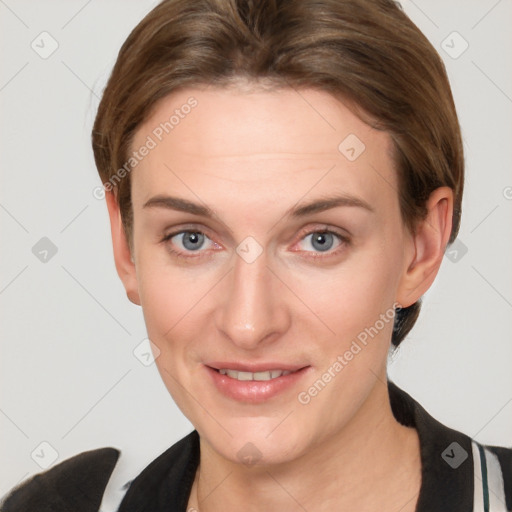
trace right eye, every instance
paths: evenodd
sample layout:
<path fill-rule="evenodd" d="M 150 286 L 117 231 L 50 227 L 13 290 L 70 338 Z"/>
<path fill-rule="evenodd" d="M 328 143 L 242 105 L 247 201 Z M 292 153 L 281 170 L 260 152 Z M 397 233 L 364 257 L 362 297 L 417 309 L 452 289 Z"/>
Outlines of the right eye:
<path fill-rule="evenodd" d="M 186 258 L 199 257 L 210 247 L 220 248 L 220 246 L 212 241 L 207 235 L 200 231 L 196 230 L 182 230 L 169 233 L 162 239 L 169 251 L 179 257 Z M 200 250 L 206 247 L 206 250 Z"/>

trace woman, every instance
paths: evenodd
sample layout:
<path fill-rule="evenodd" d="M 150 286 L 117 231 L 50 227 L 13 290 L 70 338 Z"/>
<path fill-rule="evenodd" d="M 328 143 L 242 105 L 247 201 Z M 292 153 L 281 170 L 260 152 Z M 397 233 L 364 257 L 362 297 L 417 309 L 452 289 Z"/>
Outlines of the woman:
<path fill-rule="evenodd" d="M 447 245 L 455 240 L 460 222 L 464 170 L 460 130 L 444 66 L 432 46 L 395 4 L 387 0 L 260 1 L 224 0 L 165 0 L 132 31 L 121 50 L 99 107 L 92 135 L 94 157 L 107 196 L 116 267 L 129 299 L 142 308 L 156 363 L 167 389 L 196 429 L 155 460 L 141 474 L 120 488 L 114 478 L 120 452 L 110 447 L 80 454 L 23 484 L 5 500 L 2 510 L 109 510 L 130 511 L 304 510 L 413 511 L 512 510 L 512 448 L 484 446 L 436 421 L 417 402 L 387 378 L 386 363 L 389 349 L 400 344 L 418 318 L 421 298 L 435 279 Z"/>

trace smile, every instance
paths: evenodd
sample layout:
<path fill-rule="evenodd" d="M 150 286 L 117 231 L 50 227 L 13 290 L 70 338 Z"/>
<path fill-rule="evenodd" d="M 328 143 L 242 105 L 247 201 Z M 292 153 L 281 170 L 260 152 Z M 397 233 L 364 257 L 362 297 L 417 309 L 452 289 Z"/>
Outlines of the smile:
<path fill-rule="evenodd" d="M 297 366 L 279 369 L 267 369 L 262 365 L 258 368 L 247 368 L 251 365 L 232 364 L 232 366 L 244 366 L 243 368 L 235 369 L 230 368 L 225 364 L 219 364 L 217 368 L 205 364 L 203 367 L 217 391 L 227 398 L 240 402 L 256 404 L 264 402 L 287 392 L 291 391 L 299 386 L 299 381 L 303 381 L 313 370 L 312 366 L 301 367 Z M 302 383 L 301 389 L 305 386 Z M 268 367 L 272 368 L 269 363 Z"/>
<path fill-rule="evenodd" d="M 286 370 L 273 370 L 254 372 L 239 371 L 228 369 L 218 369 L 219 373 L 240 381 L 266 381 L 274 379 L 279 377 L 288 375 L 293 372 Z"/>

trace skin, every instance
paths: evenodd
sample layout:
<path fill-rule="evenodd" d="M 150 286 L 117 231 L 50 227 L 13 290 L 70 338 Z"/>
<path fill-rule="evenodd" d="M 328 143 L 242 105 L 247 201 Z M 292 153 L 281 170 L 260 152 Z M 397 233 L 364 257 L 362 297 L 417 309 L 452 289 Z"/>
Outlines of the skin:
<path fill-rule="evenodd" d="M 164 98 L 136 134 L 132 148 L 139 148 L 154 129 L 193 95 L 199 103 L 132 171 L 132 198 L 134 211 L 133 254 L 129 250 L 114 195 L 107 193 L 116 268 L 131 301 L 142 306 L 149 337 L 160 352 L 155 363 L 173 399 L 200 434 L 201 459 L 188 505 L 202 512 L 243 509 L 249 511 L 302 510 L 414 511 L 421 483 L 421 464 L 417 431 L 399 424 L 392 414 L 386 383 L 386 364 L 393 324 L 389 321 L 306 406 L 297 400 L 298 393 L 306 391 L 350 346 L 359 333 L 372 325 L 397 302 L 405 307 L 417 301 L 431 285 L 439 269 L 451 229 L 453 198 L 451 189 L 442 187 L 434 191 L 427 202 L 428 215 L 413 234 L 406 228 L 400 214 L 391 139 L 387 133 L 372 129 L 330 94 L 309 89 L 300 91 L 202 87 L 186 89 Z M 278 361 L 311 366 L 297 385 L 262 403 L 250 404 L 227 398 L 212 385 L 203 363 L 216 360 L 239 361 Z M 355 206 L 342 206 L 296 219 L 286 214 L 289 209 L 334 194 L 350 194 L 367 202 L 374 212 Z M 216 213 L 212 218 L 157 207 L 142 208 L 149 199 L 163 193 L 207 205 Z M 198 251 L 187 250 L 180 235 L 162 243 L 165 234 L 181 230 L 201 231 L 208 236 Z M 367 147 L 355 161 L 349 161 L 337 148 L 348 134 L 355 134 Z M 235 250 L 247 236 L 253 236 L 264 251 L 253 263 L 247 263 Z M 349 239 L 329 238 L 333 248 L 321 252 L 308 234 L 330 228 Z M 256 465 L 245 465 L 236 453 L 250 441 L 262 455 Z M 170 248 L 182 253 L 182 258 L 175 257 Z"/>

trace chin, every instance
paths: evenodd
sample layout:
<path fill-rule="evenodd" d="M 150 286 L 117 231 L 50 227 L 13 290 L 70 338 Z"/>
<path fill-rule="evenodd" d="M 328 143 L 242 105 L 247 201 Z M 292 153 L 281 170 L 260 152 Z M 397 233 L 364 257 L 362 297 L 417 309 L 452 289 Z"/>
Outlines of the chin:
<path fill-rule="evenodd" d="M 201 437 L 204 437 L 217 453 L 226 459 L 237 464 L 243 464 L 249 467 L 282 464 L 290 461 L 302 455 L 307 450 L 307 441 L 302 439 L 299 432 L 291 431 L 284 426 L 277 426 L 282 419 L 268 418 L 261 422 L 261 418 L 249 418 L 245 420 L 239 420 L 224 423 L 227 429 L 231 433 L 232 437 L 225 433 L 222 437 L 218 437 L 218 431 L 217 427 L 210 436 L 208 431 L 200 432 Z"/>

